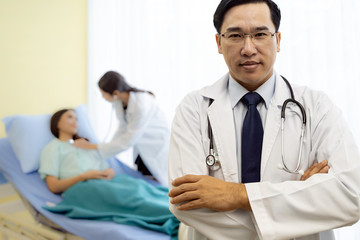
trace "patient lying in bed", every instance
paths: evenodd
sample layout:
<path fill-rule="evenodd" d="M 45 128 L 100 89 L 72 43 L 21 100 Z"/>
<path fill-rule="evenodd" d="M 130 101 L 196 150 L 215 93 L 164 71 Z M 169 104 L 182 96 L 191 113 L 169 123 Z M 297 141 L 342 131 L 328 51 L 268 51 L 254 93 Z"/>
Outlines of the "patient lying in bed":
<path fill-rule="evenodd" d="M 63 192 L 63 201 L 55 206 L 46 206 L 45 208 L 50 211 L 64 214 L 72 218 L 81 218 L 105 221 L 113 221 L 119 223 L 138 226 L 166 233 L 176 239 L 179 222 L 171 213 L 168 208 L 168 189 L 161 186 L 154 186 L 143 180 L 121 174 L 114 176 L 114 172 L 100 156 L 96 150 L 85 150 L 76 148 L 71 144 L 74 139 L 81 138 L 77 134 L 77 120 L 75 111 L 66 109 L 57 112 L 52 116 L 50 125 L 51 131 L 56 138 L 51 141 L 42 151 L 39 172 L 42 178 L 45 180 L 50 191 L 54 193 L 59 193 Z"/>

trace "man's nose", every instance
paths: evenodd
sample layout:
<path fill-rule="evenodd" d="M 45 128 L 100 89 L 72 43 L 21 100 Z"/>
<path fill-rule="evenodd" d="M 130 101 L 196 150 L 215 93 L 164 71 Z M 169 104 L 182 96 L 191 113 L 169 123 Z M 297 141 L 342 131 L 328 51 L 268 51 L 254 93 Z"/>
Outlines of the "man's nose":
<path fill-rule="evenodd" d="M 252 37 L 249 35 L 245 35 L 244 38 L 244 44 L 241 53 L 242 55 L 251 56 L 257 53 L 257 50 L 256 46 L 253 41 Z"/>

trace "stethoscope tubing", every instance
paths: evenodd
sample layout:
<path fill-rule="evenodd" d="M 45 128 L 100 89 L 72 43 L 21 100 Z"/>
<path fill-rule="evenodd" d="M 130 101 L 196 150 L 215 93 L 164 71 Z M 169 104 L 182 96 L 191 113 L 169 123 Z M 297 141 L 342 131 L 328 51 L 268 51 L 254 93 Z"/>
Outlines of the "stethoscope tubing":
<path fill-rule="evenodd" d="M 303 106 L 300 102 L 296 101 L 294 95 L 293 90 L 289 82 L 285 77 L 281 76 L 287 85 L 290 92 L 291 98 L 285 100 L 282 106 L 281 113 L 281 152 L 282 164 L 284 165 L 279 167 L 288 173 L 295 174 L 303 174 L 303 170 L 298 170 L 300 169 L 302 153 L 304 134 L 305 136 L 306 121 L 307 117 L 306 116 L 306 112 Z M 284 139 L 285 119 L 286 107 L 288 103 L 293 103 L 298 106 L 301 111 L 302 117 L 302 122 L 300 138 L 299 154 L 298 157 L 297 164 L 294 170 L 289 169 L 289 168 L 286 164 L 284 154 Z M 206 158 L 206 163 L 208 167 L 212 167 L 215 163 L 220 161 L 214 157 L 215 155 L 212 129 L 209 118 L 208 116 L 208 134 L 210 142 L 209 145 L 209 154 Z M 209 157 L 213 157 L 217 161 L 208 161 Z M 209 99 L 209 108 L 212 103 L 214 99 Z"/>
<path fill-rule="evenodd" d="M 284 132 L 285 118 L 282 118 L 281 127 L 281 140 L 282 144 L 281 145 L 281 152 L 282 162 L 283 166 L 282 169 L 289 173 L 296 174 L 300 173 L 299 169 L 300 167 L 302 154 L 303 142 L 305 130 L 305 126 L 306 126 L 303 122 L 301 129 L 300 142 L 298 159 L 296 168 L 294 170 L 290 170 L 286 164 L 285 162 L 284 151 Z"/>
<path fill-rule="evenodd" d="M 287 172 L 293 174 L 298 174 L 303 175 L 303 170 L 298 170 L 300 169 L 302 153 L 303 145 L 303 141 L 305 133 L 306 123 L 307 119 L 306 114 L 306 112 L 302 104 L 296 100 L 291 86 L 287 79 L 285 77 L 281 76 L 287 85 L 289 89 L 291 97 L 291 98 L 285 100 L 282 106 L 281 113 L 281 157 L 283 166 L 282 169 Z M 285 118 L 286 108 L 288 103 L 292 103 L 296 105 L 300 109 L 302 116 L 302 124 L 301 128 L 300 141 L 298 158 L 296 167 L 292 170 L 286 165 L 284 153 L 284 136 L 285 122 Z"/>

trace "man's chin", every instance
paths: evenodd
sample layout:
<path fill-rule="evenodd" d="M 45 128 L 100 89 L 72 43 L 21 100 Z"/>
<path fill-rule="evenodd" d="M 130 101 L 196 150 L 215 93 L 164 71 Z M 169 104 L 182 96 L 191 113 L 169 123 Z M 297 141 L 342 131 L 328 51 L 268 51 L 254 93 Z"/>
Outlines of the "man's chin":
<path fill-rule="evenodd" d="M 236 81 L 245 88 L 250 91 L 254 91 L 255 90 L 263 84 L 266 80 L 264 80 L 265 78 L 256 72 L 254 73 L 250 73 L 238 75 L 237 77 L 233 77 L 235 81 Z"/>

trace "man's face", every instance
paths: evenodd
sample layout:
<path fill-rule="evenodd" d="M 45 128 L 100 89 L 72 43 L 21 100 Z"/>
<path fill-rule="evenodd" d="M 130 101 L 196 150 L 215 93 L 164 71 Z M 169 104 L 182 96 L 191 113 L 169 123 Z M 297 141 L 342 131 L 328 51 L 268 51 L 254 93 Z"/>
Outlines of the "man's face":
<path fill-rule="evenodd" d="M 280 51 L 280 46 L 281 34 L 277 32 L 274 36 L 260 42 L 254 41 L 248 36 L 241 42 L 234 42 L 217 34 L 216 39 L 219 53 L 223 54 L 227 66 L 232 77 L 249 91 L 254 91 L 273 75 L 273 66 L 276 58 L 276 54 Z M 275 27 L 271 19 L 271 15 L 269 7 L 264 3 L 255 3 L 253 4 L 247 4 L 236 6 L 230 9 L 225 15 L 221 30 L 221 34 L 235 30 L 247 34 L 257 32 L 259 30 L 275 33 Z"/>

